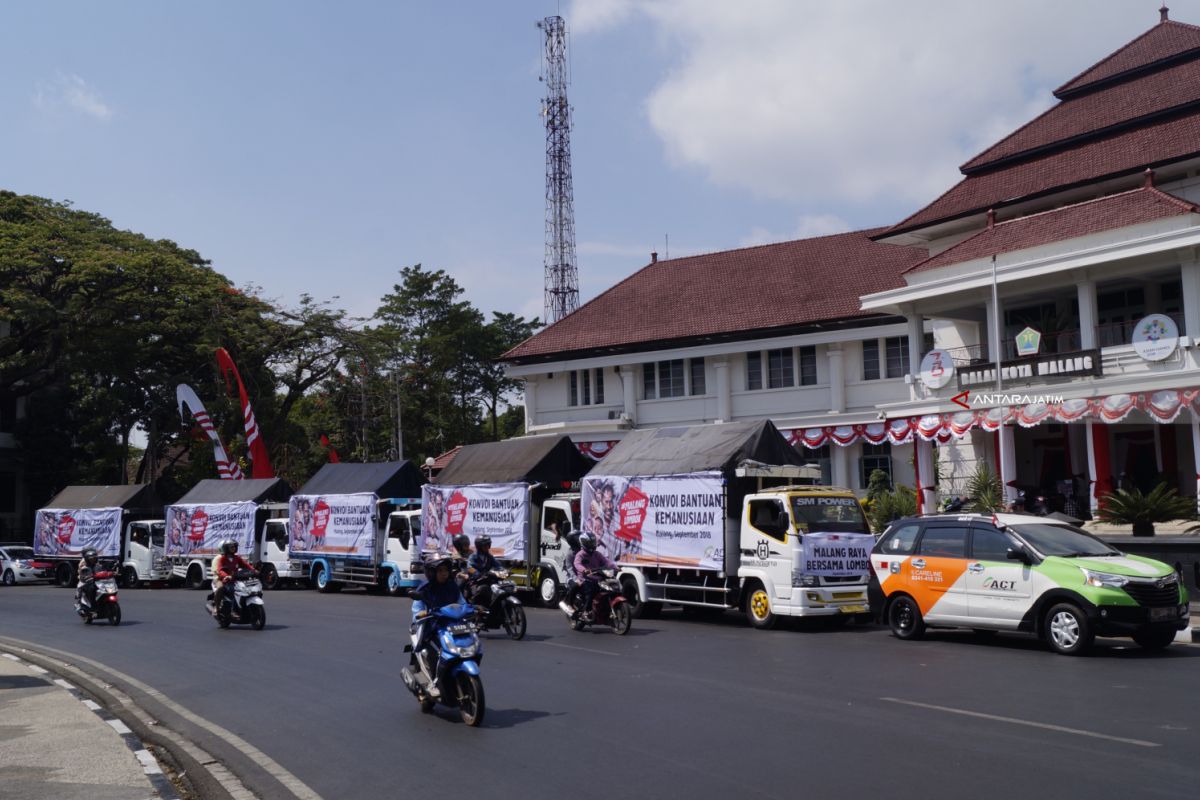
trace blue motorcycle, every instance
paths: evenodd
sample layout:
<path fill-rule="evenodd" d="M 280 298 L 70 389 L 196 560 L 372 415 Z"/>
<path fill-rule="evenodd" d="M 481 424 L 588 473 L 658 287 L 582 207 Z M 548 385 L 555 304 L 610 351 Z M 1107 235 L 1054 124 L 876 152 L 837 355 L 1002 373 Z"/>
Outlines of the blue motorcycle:
<path fill-rule="evenodd" d="M 424 618 L 414 623 L 411 630 L 412 642 L 403 649 L 410 654 L 410 665 L 401 672 L 404 683 L 417 699 L 423 713 L 430 713 L 439 702 L 449 707 L 457 707 L 463 722 L 470 726 L 478 726 L 484 718 L 485 702 L 479 667 L 482 656 L 481 642 L 476 627 L 477 608 L 468 604 L 452 604 L 432 611 Z M 422 630 L 427 626 L 432 626 L 428 632 Z"/>

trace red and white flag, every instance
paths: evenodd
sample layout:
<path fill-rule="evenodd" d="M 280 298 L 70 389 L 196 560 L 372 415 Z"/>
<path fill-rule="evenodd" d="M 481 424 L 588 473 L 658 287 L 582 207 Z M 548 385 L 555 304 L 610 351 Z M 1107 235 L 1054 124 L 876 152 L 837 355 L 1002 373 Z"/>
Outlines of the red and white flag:
<path fill-rule="evenodd" d="M 217 348 L 215 352 L 220 370 L 225 379 L 227 388 L 232 391 L 231 377 L 236 381 L 242 408 L 247 446 L 251 459 L 252 478 L 275 478 L 270 462 L 268 451 L 259 430 L 246 390 L 239 373 L 228 351 L 223 348 Z"/>
<path fill-rule="evenodd" d="M 186 421 L 184 414 L 184 406 L 188 408 L 196 422 L 212 441 L 214 450 L 214 458 L 220 479 L 243 480 L 244 475 L 236 461 L 230 460 L 209 415 L 193 389 L 189 385 L 181 384 L 176 387 L 177 401 L 181 417 Z"/>

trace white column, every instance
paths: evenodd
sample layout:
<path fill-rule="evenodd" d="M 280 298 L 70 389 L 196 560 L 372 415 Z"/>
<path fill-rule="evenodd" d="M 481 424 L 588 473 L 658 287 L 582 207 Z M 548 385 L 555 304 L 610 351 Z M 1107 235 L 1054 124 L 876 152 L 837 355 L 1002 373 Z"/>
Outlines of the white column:
<path fill-rule="evenodd" d="M 623 392 L 623 412 L 629 420 L 631 425 L 636 424 L 636 371 L 634 365 L 621 365 L 620 370 Z"/>
<path fill-rule="evenodd" d="M 1197 509 L 1200 513 L 1200 417 L 1192 413 L 1192 418 L 1190 427 L 1192 435 L 1194 462 L 1196 472 L 1197 490 Z"/>
<path fill-rule="evenodd" d="M 914 437 L 915 461 L 917 476 L 918 489 L 921 493 L 921 500 L 918 510 L 924 513 L 931 513 L 937 510 L 937 504 L 934 474 L 933 446 L 931 442 L 923 440 L 919 437 Z"/>
<path fill-rule="evenodd" d="M 845 411 L 845 378 L 844 355 L 841 344 L 828 344 L 826 348 L 829 366 L 830 400 L 832 413 L 841 413 Z"/>
<path fill-rule="evenodd" d="M 831 470 L 831 478 L 834 485 L 846 488 L 851 486 L 850 463 L 848 448 L 830 442 Z"/>
<path fill-rule="evenodd" d="M 525 431 L 527 434 L 536 423 L 537 404 L 536 401 L 537 380 L 533 377 L 525 377 L 524 397 L 525 417 Z"/>
<path fill-rule="evenodd" d="M 717 408 L 717 420 L 727 422 L 732 419 L 731 412 L 731 378 L 729 368 L 729 363 L 727 359 L 713 360 L 716 382 Z"/>
<path fill-rule="evenodd" d="M 1006 505 L 1014 501 L 1016 497 L 1016 489 L 1008 484 L 1016 479 L 1016 461 L 1014 429 L 1011 425 L 1003 425 L 999 430 L 999 437 L 1002 443 L 1001 452 L 1001 481 L 1003 488 Z M 1032 498 L 1027 498 L 1028 503 Z"/>
<path fill-rule="evenodd" d="M 1082 349 L 1092 349 L 1096 347 L 1096 330 L 1098 315 L 1095 281 L 1089 278 L 1081 278 L 1077 283 L 1077 295 L 1079 312 L 1080 340 Z"/>
<path fill-rule="evenodd" d="M 1091 418 L 1084 422 L 1085 430 L 1089 484 L 1087 489 L 1091 514 L 1094 519 L 1099 507 L 1095 489 L 1097 485 L 1097 473 L 1093 430 L 1094 422 Z M 1197 440 L 1196 424 L 1193 420 L 1193 438 L 1194 446 Z"/>
<path fill-rule="evenodd" d="M 1184 334 L 1194 340 L 1200 337 L 1200 262 L 1194 260 L 1185 262 L 1181 266 L 1181 277 L 1185 327 Z"/>
<path fill-rule="evenodd" d="M 913 313 L 906 316 L 910 373 L 915 375 L 919 370 L 924 342 L 924 332 L 923 319 L 920 314 Z"/>

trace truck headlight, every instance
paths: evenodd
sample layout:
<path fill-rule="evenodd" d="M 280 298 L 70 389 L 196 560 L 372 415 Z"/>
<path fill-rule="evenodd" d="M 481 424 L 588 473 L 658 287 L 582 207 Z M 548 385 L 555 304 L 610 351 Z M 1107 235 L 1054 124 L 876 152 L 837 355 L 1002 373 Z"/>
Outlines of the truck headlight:
<path fill-rule="evenodd" d="M 1085 583 L 1090 586 L 1098 588 L 1122 588 L 1130 581 L 1127 577 L 1114 574 L 1098 572 L 1082 568 L 1081 569 L 1085 576 Z"/>
<path fill-rule="evenodd" d="M 792 587 L 814 587 L 819 585 L 817 576 L 802 573 L 798 570 L 793 570 L 792 575 Z"/>

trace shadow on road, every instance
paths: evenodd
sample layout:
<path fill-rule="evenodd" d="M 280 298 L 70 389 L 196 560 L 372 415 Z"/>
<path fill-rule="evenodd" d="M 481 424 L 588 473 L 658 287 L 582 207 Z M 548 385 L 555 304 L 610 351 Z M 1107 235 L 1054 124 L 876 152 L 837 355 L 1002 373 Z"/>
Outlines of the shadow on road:
<path fill-rule="evenodd" d="M 1027 634 L 1006 634 L 1002 633 L 984 634 L 960 630 L 933 630 L 925 632 L 924 642 L 947 642 L 959 646 L 1040 653 L 1048 657 L 1061 658 L 1044 641 Z M 1200 649 L 1181 643 L 1172 644 L 1164 650 L 1155 652 L 1145 650 L 1131 640 L 1124 639 L 1098 638 L 1085 659 L 1106 659 L 1136 661 L 1157 660 L 1184 660 L 1200 658 Z"/>
<path fill-rule="evenodd" d="M 520 709 L 502 709 L 488 708 L 481 727 L 498 729 L 503 728 L 508 728 L 537 719 L 550 716 L 563 716 L 566 712 L 550 712 Z"/>

